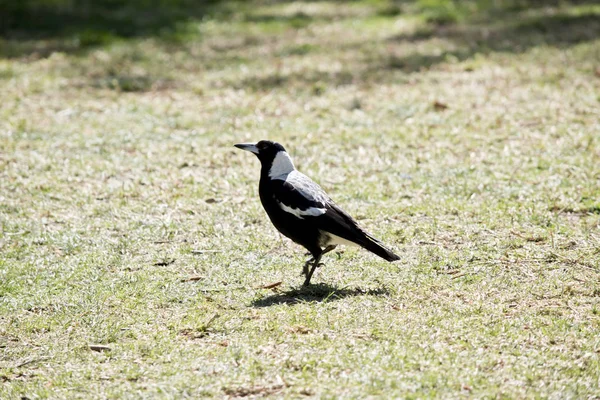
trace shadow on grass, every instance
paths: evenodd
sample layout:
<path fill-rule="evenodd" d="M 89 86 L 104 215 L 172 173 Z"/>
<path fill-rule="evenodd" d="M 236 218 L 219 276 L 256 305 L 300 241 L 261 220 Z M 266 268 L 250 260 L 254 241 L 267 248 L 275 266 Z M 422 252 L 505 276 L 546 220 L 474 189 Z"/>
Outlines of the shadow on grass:
<path fill-rule="evenodd" d="M 592 41 L 600 36 L 600 12 L 591 12 L 586 14 L 574 15 L 566 13 L 559 13 L 552 15 L 519 18 L 515 19 L 514 15 L 492 26 L 480 25 L 441 25 L 427 31 L 419 31 L 411 35 L 398 35 L 387 40 L 392 44 L 406 42 L 416 43 L 434 39 L 448 40 L 453 43 L 455 50 L 441 52 L 433 55 L 429 54 L 412 54 L 400 56 L 391 54 L 383 62 L 383 66 L 389 69 L 399 69 L 405 72 L 413 72 L 434 67 L 436 64 L 451 60 L 464 61 L 478 54 L 488 54 L 496 52 L 521 53 L 538 46 L 549 46 L 557 48 L 563 48 L 585 42 Z"/>
<path fill-rule="evenodd" d="M 384 288 L 371 289 L 353 288 L 340 288 L 326 284 L 320 283 L 321 284 L 312 285 L 308 287 L 303 287 L 279 293 L 260 299 L 253 301 L 252 306 L 257 307 L 267 307 L 280 304 L 288 304 L 292 305 L 305 302 L 321 302 L 342 299 L 342 298 L 367 295 L 368 296 L 379 296 L 389 294 L 388 290 Z"/>
<path fill-rule="evenodd" d="M 383 39 L 336 44 L 335 51 L 344 53 L 340 58 L 357 60 L 353 63 L 346 63 L 338 71 L 319 70 L 315 67 L 298 70 L 277 69 L 268 73 L 260 72 L 227 83 L 238 89 L 249 89 L 253 91 L 269 91 L 274 89 L 301 88 L 319 95 L 329 88 L 350 85 L 360 85 L 379 84 L 402 79 L 402 74 L 406 75 L 435 68 L 439 64 L 465 61 L 480 55 L 499 53 L 521 54 L 537 47 L 567 48 L 571 46 L 595 40 L 600 37 L 600 8 L 586 5 L 586 1 L 559 2 L 551 1 L 547 2 L 531 0 L 520 2 L 528 7 L 500 7 L 464 15 L 457 21 L 440 23 L 434 19 L 415 32 L 393 36 Z M 328 47 L 321 45 L 289 50 L 290 55 L 301 56 L 329 52 Z M 281 54 L 273 52 L 265 56 L 273 60 L 273 65 L 278 65 Z M 307 21 L 309 17 L 303 17 L 303 21 Z"/>
<path fill-rule="evenodd" d="M 208 15 L 216 15 L 227 12 L 228 8 L 223 5 L 221 0 L 163 0 L 159 1 L 135 0 L 124 1 L 114 0 L 0 0 L 0 57 L 9 58 L 25 56 L 33 54 L 39 57 L 46 57 L 55 52 L 72 53 L 107 44 L 115 40 L 151 36 L 174 42 L 186 39 L 185 23 L 192 20 L 200 20 Z"/>
<path fill-rule="evenodd" d="M 249 29 L 251 25 L 262 25 L 257 34 L 250 29 L 240 35 L 239 40 L 224 40 L 210 46 L 214 52 L 199 61 L 209 68 L 218 68 L 231 63 L 251 63 L 255 52 L 274 66 L 281 65 L 281 59 L 288 57 L 309 58 L 318 53 L 330 55 L 331 64 L 344 59 L 339 69 L 322 68 L 323 64 L 297 62 L 308 66 L 299 70 L 283 68 L 260 70 L 226 79 L 223 83 L 234 88 L 255 91 L 297 88 L 320 95 L 331 87 L 397 82 L 412 73 L 427 70 L 447 62 L 465 61 L 482 54 L 502 52 L 521 53 L 538 46 L 545 46 L 562 48 L 597 39 L 600 35 L 600 11 L 593 0 L 524 0 L 489 2 L 474 0 L 391 0 L 379 3 L 378 9 L 365 16 L 349 17 L 341 11 L 327 14 L 309 13 L 303 8 L 306 2 L 298 2 L 295 12 L 289 14 L 273 11 L 255 12 L 254 2 L 239 0 L 132 0 L 125 2 L 117 0 L 0 0 L 0 58 L 29 57 L 42 58 L 57 52 L 77 54 L 109 44 L 113 41 L 142 37 L 156 38 L 170 50 L 199 39 L 200 33 L 194 23 L 213 18 L 234 25 L 244 21 Z M 282 47 L 277 45 L 283 35 L 273 34 L 284 30 L 304 28 L 311 24 L 343 19 L 364 18 L 369 24 L 411 13 L 424 19 L 427 25 L 415 32 L 383 38 L 353 42 L 333 42 L 298 43 Z M 96 86 L 117 88 L 124 91 L 144 91 L 159 87 L 170 87 L 171 82 L 157 83 L 158 78 L 124 73 L 121 65 L 115 65 L 116 73 L 108 73 Z M 128 64 L 138 63 L 132 51 Z M 266 32 L 273 36 L 265 41 L 261 35 Z M 290 0 L 272 0 L 273 3 L 286 3 Z M 368 19 L 377 16 L 374 22 Z"/>

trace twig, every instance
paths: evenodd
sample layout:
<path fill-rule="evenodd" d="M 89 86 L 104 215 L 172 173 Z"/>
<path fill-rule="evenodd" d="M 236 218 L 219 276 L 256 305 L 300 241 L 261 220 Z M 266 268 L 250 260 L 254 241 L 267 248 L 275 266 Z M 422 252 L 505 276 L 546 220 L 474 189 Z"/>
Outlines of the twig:
<path fill-rule="evenodd" d="M 156 266 L 167 266 L 174 263 L 177 260 L 173 259 L 168 259 L 170 260 L 165 260 L 157 262 L 152 265 Z"/>
<path fill-rule="evenodd" d="M 190 252 L 193 254 L 197 254 L 214 253 L 218 253 L 223 251 L 221 250 L 207 250 L 199 249 L 195 249 Z"/>
<path fill-rule="evenodd" d="M 22 367 L 26 365 L 43 361 L 50 359 L 50 357 L 44 356 L 45 357 L 33 358 L 24 360 L 18 363 L 13 367 L 16 368 Z"/>
<path fill-rule="evenodd" d="M 92 345 L 88 345 L 89 349 L 95 351 L 100 352 L 105 351 L 109 351 L 112 349 L 109 347 L 110 346 L 90 344 Z"/>
<path fill-rule="evenodd" d="M 204 278 L 203 276 L 191 276 L 193 277 L 185 278 L 184 278 L 179 281 L 183 282 L 187 282 L 196 281 L 200 280 Z"/>
<path fill-rule="evenodd" d="M 246 287 L 244 286 L 235 286 L 235 287 L 215 288 L 200 288 L 199 290 L 203 292 L 220 292 L 231 291 L 235 290 L 246 289 Z"/>
<path fill-rule="evenodd" d="M 581 255 L 581 256 L 574 260 L 551 251 L 550 254 L 562 260 L 562 261 L 572 265 L 578 265 L 596 272 L 600 272 L 600 270 L 598 269 L 586 262 L 582 262 L 581 259 L 586 255 Z"/>
<path fill-rule="evenodd" d="M 214 313 L 203 325 L 204 329 L 206 330 L 215 319 L 219 317 L 219 315 L 218 313 Z"/>
<path fill-rule="evenodd" d="M 514 231 L 510 231 L 511 234 L 518 237 L 530 242 L 538 242 L 545 241 L 545 238 L 540 236 L 526 236 Z"/>

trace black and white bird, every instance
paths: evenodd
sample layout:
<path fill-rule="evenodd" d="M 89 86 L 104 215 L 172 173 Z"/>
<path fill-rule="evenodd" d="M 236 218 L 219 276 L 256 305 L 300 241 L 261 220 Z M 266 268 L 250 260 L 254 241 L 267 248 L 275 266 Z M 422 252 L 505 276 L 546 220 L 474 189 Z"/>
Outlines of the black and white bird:
<path fill-rule="evenodd" d="M 303 273 L 306 278 L 303 286 L 308 286 L 315 270 L 320 264 L 321 257 L 326 253 L 335 249 L 338 244 L 358 245 L 391 262 L 400 258 L 359 226 L 353 218 L 335 204 L 322 188 L 305 175 L 296 170 L 290 157 L 282 145 L 273 141 L 263 140 L 255 144 L 249 143 L 235 144 L 235 147 L 254 153 L 261 162 L 261 173 L 259 185 L 259 193 L 262 204 L 273 224 L 281 233 L 307 249 L 313 257 L 304 264 Z"/>

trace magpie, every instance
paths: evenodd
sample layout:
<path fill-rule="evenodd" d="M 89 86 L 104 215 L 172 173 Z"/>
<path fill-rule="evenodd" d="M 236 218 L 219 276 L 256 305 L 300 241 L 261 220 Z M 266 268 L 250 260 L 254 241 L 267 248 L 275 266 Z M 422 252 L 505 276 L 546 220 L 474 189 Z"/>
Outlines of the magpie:
<path fill-rule="evenodd" d="M 322 188 L 308 177 L 296 170 L 290 157 L 281 144 L 267 140 L 262 140 L 255 144 L 251 143 L 234 144 L 235 147 L 254 153 L 261 162 L 261 172 L 259 186 L 259 194 L 263 206 L 274 226 L 284 235 L 307 249 L 313 257 L 304 264 L 303 273 L 305 277 L 304 286 L 308 286 L 315 270 L 320 264 L 321 256 L 335 249 L 338 244 L 361 246 L 389 262 L 400 260 L 398 256 L 388 249 L 383 244 L 361 228 L 353 218 L 334 203 Z"/>

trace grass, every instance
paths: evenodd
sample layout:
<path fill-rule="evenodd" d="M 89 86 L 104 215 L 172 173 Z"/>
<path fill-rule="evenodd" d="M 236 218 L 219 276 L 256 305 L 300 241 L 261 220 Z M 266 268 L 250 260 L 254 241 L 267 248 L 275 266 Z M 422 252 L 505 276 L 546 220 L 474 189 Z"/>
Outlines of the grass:
<path fill-rule="evenodd" d="M 151 19 L 152 27 L 124 33 L 115 27 L 123 21 L 106 16 L 95 32 L 46 26 L 30 33 L 13 19 L 0 44 L 0 366 L 0 398 L 192 398 L 205 397 L 596 398 L 600 390 L 600 96 L 600 8 L 592 2 L 363 2 L 280 2 L 212 3 L 208 8 L 189 10 L 189 18 Z M 300 288 L 304 250 L 280 237 L 266 219 L 258 198 L 258 162 L 250 155 L 232 148 L 233 143 L 265 138 L 280 141 L 288 148 L 300 170 L 315 179 L 366 228 L 402 255 L 399 263 L 389 264 L 357 248 L 344 248 L 327 256 L 308 289 Z M 260 288 L 281 281 L 275 289 Z"/>

